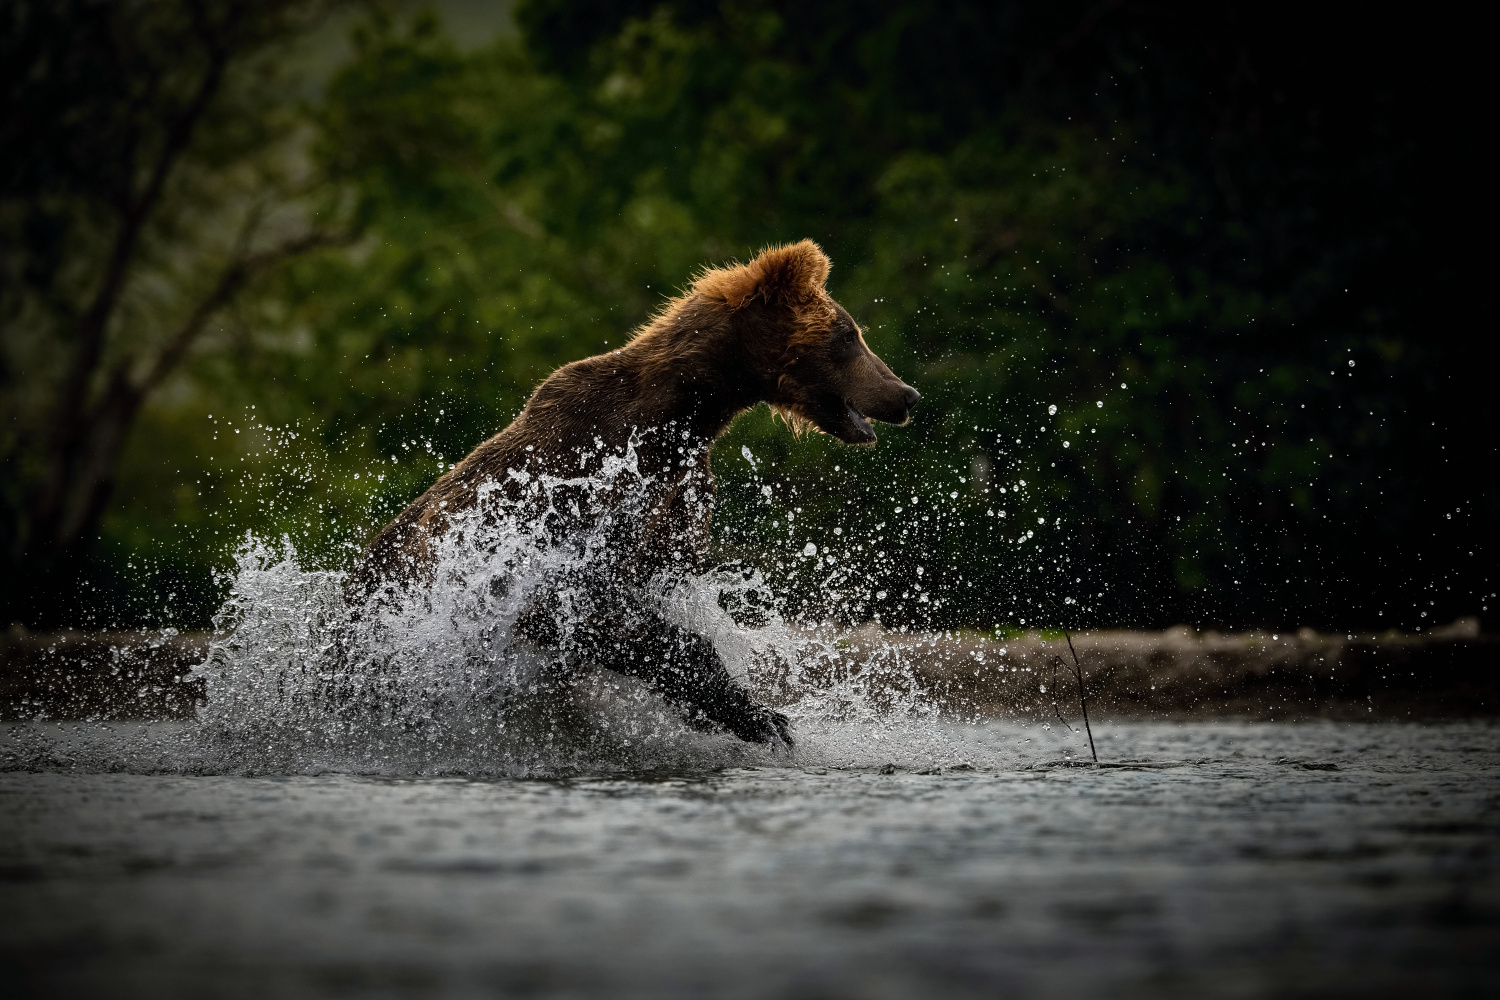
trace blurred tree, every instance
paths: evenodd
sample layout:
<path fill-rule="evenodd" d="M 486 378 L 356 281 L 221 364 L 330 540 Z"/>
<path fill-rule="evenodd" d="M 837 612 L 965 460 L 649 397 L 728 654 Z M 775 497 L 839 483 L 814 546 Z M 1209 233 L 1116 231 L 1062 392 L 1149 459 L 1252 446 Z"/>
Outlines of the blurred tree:
<path fill-rule="evenodd" d="M 0 605 L 17 618 L 77 610 L 67 598 L 112 496 L 117 466 L 143 406 L 204 342 L 221 311 L 274 263 L 347 235 L 315 219 L 316 176 L 304 151 L 307 131 L 283 77 L 285 44 L 319 23 L 330 4 L 321 0 L 146 0 L 136 3 L 9 0 L 0 5 L 0 149 L 0 379 L 4 426 L 0 426 L 0 545 L 5 559 Z"/>
<path fill-rule="evenodd" d="M 1496 501 L 1453 463 L 1493 463 L 1493 440 L 1458 451 L 1463 428 L 1494 425 L 1472 330 L 1489 316 L 1466 290 L 1478 282 L 1462 205 L 1476 187 L 1461 58 L 1435 72 L 1435 37 L 1374 19 L 1324 25 L 1291 7 L 1089 3 L 529 2 L 517 11 L 522 34 L 468 50 L 453 45 L 434 18 L 371 18 L 308 120 L 321 197 L 346 205 L 366 235 L 356 246 L 307 254 L 273 271 L 236 307 L 237 335 L 225 350 L 192 357 L 182 381 L 200 389 L 146 407 L 104 535 L 140 552 L 176 523 L 200 526 L 187 560 L 221 558 L 225 543 L 246 530 L 289 535 L 305 558 L 340 564 L 372 528 L 515 412 L 532 386 L 560 363 L 615 345 L 700 264 L 747 256 L 765 242 L 812 236 L 834 255 L 833 292 L 866 324 L 872 344 L 926 396 L 912 427 L 886 430 L 873 453 L 789 438 L 763 411 L 739 423 L 715 454 L 725 508 L 717 523 L 723 557 L 776 565 L 803 613 L 921 624 L 1420 624 L 1485 606 Z"/>

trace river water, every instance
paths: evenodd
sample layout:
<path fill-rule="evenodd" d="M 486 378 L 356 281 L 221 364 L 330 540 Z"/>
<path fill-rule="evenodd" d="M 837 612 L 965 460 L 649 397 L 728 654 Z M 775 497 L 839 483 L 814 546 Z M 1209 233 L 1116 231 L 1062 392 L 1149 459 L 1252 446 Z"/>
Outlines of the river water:
<path fill-rule="evenodd" d="M 560 637 L 593 620 L 592 591 L 569 582 L 619 562 L 609 531 L 563 545 L 537 528 L 542 519 L 497 504 L 442 538 L 430 581 L 370 604 L 346 605 L 342 573 L 304 567 L 291 547 L 246 543 L 206 658 L 192 672 L 206 694 L 194 720 L 169 723 L 10 722 L 0 733 L 0 983 L 42 996 L 792 998 L 1493 995 L 1500 991 L 1500 727 L 1486 721 L 1438 725 L 1103 722 L 1095 727 L 1102 767 L 1086 765 L 1087 743 L 1063 720 L 975 721 L 928 688 L 899 643 L 866 650 L 780 607 L 786 576 L 734 565 L 621 583 L 617 598 L 711 641 L 727 672 L 790 716 L 795 752 L 694 730 L 638 681 L 586 666 L 585 650 L 539 648 L 518 624 L 536 607 L 557 607 Z M 853 557 L 809 542 L 793 555 L 859 621 L 858 587 L 837 576 Z M 962 665 L 1031 688 L 1043 710 L 1052 678 L 995 652 Z M 524 496 L 556 513 L 600 483 L 534 481 Z M 641 476 L 630 453 L 612 458 L 601 483 L 641 496 Z"/>
<path fill-rule="evenodd" d="M 808 735 L 796 756 L 769 754 L 706 765 L 536 779 L 167 772 L 140 765 L 138 727 L 53 726 L 48 758 L 9 756 L 0 777 L 0 960 L 11 989 L 42 996 L 778 997 L 1495 996 L 1500 982 L 1500 730 L 1492 723 L 1396 724 L 1105 723 L 1096 727 L 1103 768 L 1080 765 L 1085 746 L 1059 729 L 996 723 L 956 727 L 930 721 L 895 732 L 855 724 Z M 36 725 L 6 731 L 7 746 L 36 745 Z M 110 740 L 133 747 L 107 759 Z"/>

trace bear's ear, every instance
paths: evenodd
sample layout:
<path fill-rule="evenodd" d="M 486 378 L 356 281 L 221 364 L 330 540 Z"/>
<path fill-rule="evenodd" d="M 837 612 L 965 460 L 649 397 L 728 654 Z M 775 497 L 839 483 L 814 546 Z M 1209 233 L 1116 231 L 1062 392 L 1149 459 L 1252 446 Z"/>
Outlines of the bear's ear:
<path fill-rule="evenodd" d="M 817 244 L 809 239 L 792 244 L 768 247 L 747 264 L 706 271 L 694 282 L 693 291 L 706 297 L 722 301 L 732 308 L 738 308 L 758 299 L 768 302 L 779 301 L 795 306 L 817 297 L 825 285 L 831 265 L 829 258 Z"/>
<path fill-rule="evenodd" d="M 793 244 L 767 248 L 747 266 L 757 273 L 759 291 L 766 299 L 783 298 L 793 301 L 801 301 L 815 296 L 825 286 L 831 265 L 829 258 L 817 244 L 810 240 L 803 240 Z"/>

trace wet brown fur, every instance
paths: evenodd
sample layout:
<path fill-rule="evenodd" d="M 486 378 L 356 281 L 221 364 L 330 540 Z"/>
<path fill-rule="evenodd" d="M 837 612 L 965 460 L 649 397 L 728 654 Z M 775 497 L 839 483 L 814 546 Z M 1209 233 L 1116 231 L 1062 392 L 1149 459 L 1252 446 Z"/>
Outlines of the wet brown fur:
<path fill-rule="evenodd" d="M 421 579 L 431 559 L 431 541 L 445 530 L 452 515 L 475 506 L 481 484 L 495 480 L 515 499 L 519 492 L 508 470 L 575 476 L 597 466 L 596 441 L 618 453 L 635 432 L 672 426 L 673 434 L 648 436 L 638 448 L 641 470 L 651 476 L 658 494 L 648 498 L 648 523 L 641 526 L 641 557 L 647 568 L 669 559 L 700 554 L 708 538 L 707 505 L 690 501 L 713 487 L 707 450 L 739 414 L 763 401 L 775 407 L 795 430 L 817 428 L 855 444 L 873 444 L 875 435 L 839 409 L 845 403 L 867 417 L 901 424 L 917 396 L 865 346 L 856 324 L 825 290 L 830 261 L 816 243 L 806 241 L 768 248 L 747 264 L 703 270 L 684 294 L 671 300 L 620 349 L 564 365 L 541 384 L 512 424 L 474 449 L 380 532 L 351 578 L 351 593 L 370 593 L 384 585 Z M 676 450 L 686 441 L 690 464 Z"/>
<path fill-rule="evenodd" d="M 383 529 L 349 579 L 348 593 L 354 603 L 429 580 L 435 540 L 444 534 L 456 513 L 476 507 L 485 483 L 493 483 L 525 511 L 525 473 L 577 479 L 601 468 L 604 453 L 620 454 L 634 440 L 644 496 L 628 497 L 577 490 L 575 524 L 545 522 L 553 533 L 585 528 L 610 504 L 622 513 L 608 556 L 529 596 L 515 624 L 516 634 L 558 655 L 565 677 L 574 666 L 590 664 L 640 679 L 681 712 L 689 726 L 725 729 L 747 742 L 792 744 L 787 716 L 758 702 L 726 669 L 711 640 L 667 619 L 639 588 L 658 567 L 697 563 L 708 543 L 711 446 L 738 414 L 762 401 L 771 404 L 796 428 L 815 427 L 852 444 L 872 444 L 876 438 L 866 417 L 900 424 L 918 397 L 867 348 L 854 321 L 826 292 L 829 259 L 813 242 L 804 241 L 767 249 L 747 264 L 706 270 L 618 350 L 565 365 L 544 381 L 512 424 L 478 447 Z M 553 503 L 550 519 L 573 503 Z M 563 589 L 570 595 L 571 608 L 560 606 Z M 540 508 L 522 516 L 544 516 Z"/>

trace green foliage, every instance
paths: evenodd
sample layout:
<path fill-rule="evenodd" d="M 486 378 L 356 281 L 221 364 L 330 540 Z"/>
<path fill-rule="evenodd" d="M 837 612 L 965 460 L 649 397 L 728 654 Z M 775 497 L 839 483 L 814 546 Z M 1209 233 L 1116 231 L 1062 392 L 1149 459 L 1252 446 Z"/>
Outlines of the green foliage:
<path fill-rule="evenodd" d="M 1481 511 L 1462 494 L 1426 494 L 1433 469 L 1401 409 L 1448 395 L 1431 380 L 1463 353 L 1425 333 L 1389 276 L 1409 266 L 1408 248 L 1372 234 L 1420 228 L 1421 214 L 1390 197 L 1417 174 L 1352 168 L 1392 154 L 1389 140 L 1346 134 L 1313 149 L 1296 121 L 1262 127 L 1258 108 L 1201 104 L 1227 71 L 1196 39 L 1241 38 L 1218 22 L 1095 21 L 1081 6 L 874 4 L 602 5 L 531 2 L 518 15 L 524 34 L 462 51 L 432 18 L 372 18 L 357 30 L 353 55 L 311 110 L 326 198 L 360 221 L 361 242 L 296 259 L 240 309 L 235 343 L 196 362 L 188 391 L 156 402 L 135 440 L 105 536 L 123 551 L 142 551 L 184 525 L 198 558 L 220 559 L 243 531 L 289 535 L 309 559 L 340 565 L 378 524 L 519 409 L 532 387 L 560 363 L 617 345 L 700 265 L 750 256 L 764 243 L 814 237 L 835 259 L 832 291 L 866 327 L 871 346 L 925 395 L 910 427 L 885 429 L 875 452 L 793 437 L 762 410 L 739 421 L 717 450 L 720 555 L 778 567 L 807 615 L 825 615 L 828 583 L 795 555 L 811 540 L 853 569 L 854 613 L 918 625 L 1123 624 L 1386 621 L 1411 611 L 1413 582 L 1401 576 L 1422 557 L 1439 509 Z M 1465 569 L 1459 611 L 1486 579 Z M 1429 563 L 1417 584 L 1453 583 Z"/>
<path fill-rule="evenodd" d="M 330 239 L 318 225 L 319 180 L 304 153 L 308 134 L 286 66 L 287 45 L 316 25 L 331 4 L 320 0 L 160 0 L 124 5 L 97 0 L 15 1 L 0 6 L 0 65 L 6 66 L 0 127 L 0 341 L 0 614 L 64 621 L 89 609 L 73 592 L 102 586 L 101 611 L 121 590 L 107 579 L 165 541 L 173 562 L 194 561 L 194 546 L 174 534 L 133 525 L 106 531 L 102 552 L 93 544 L 116 493 L 121 458 L 145 404 L 162 393 L 181 399 L 197 389 L 173 380 L 190 354 L 219 352 L 235 333 L 220 326 L 225 308 L 276 263 Z M 169 478 L 145 485 L 145 498 L 127 497 L 124 506 L 158 519 L 170 508 L 160 500 Z M 168 439 L 182 431 L 180 414 L 161 418 Z M 163 442 L 149 437 L 135 443 L 160 456 Z"/>

